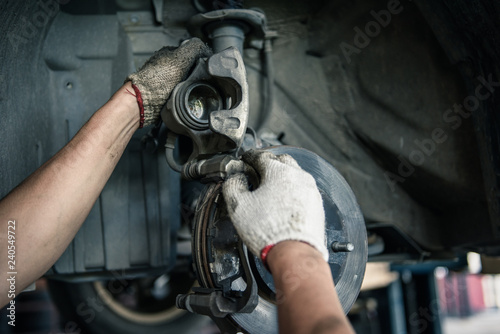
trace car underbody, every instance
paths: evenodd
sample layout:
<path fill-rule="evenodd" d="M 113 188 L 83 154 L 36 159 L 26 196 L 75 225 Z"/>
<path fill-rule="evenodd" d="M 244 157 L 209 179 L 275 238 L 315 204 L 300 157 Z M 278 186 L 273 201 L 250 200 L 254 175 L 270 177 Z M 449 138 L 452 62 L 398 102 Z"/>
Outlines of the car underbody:
<path fill-rule="evenodd" d="M 264 13 L 273 50 L 266 50 L 261 40 L 247 38 L 243 53 L 248 88 L 248 125 L 265 141 L 304 148 L 320 156 L 340 173 L 352 189 L 364 219 L 368 238 L 368 261 L 415 263 L 439 260 L 453 261 L 470 251 L 493 256 L 500 256 L 500 147 L 498 105 L 500 97 L 499 69 L 500 49 L 497 20 L 500 5 L 488 0 L 460 1 L 438 0 L 284 1 L 247 0 L 243 7 Z M 2 32 L 0 91 L 2 142 L 0 149 L 0 196 L 4 195 L 65 145 L 100 106 L 121 86 L 127 75 L 135 71 L 157 50 L 166 45 L 175 46 L 195 33 L 188 22 L 201 11 L 224 10 L 225 6 L 241 6 L 241 1 L 134 1 L 130 0 L 88 1 L 39 0 L 18 2 L 4 1 L 0 6 Z M 74 304 L 88 294 L 103 295 L 103 280 L 122 280 L 139 292 L 148 289 L 147 305 L 158 291 L 158 277 L 172 285 L 165 294 L 167 300 L 146 311 L 154 315 L 175 304 L 175 294 L 188 292 L 195 280 L 191 265 L 191 230 L 203 184 L 184 180 L 165 163 L 165 127 L 138 130 L 90 214 L 70 246 L 46 276 L 52 279 L 62 304 Z M 160 318 L 144 316 L 137 320 L 117 305 L 110 313 L 112 317 L 122 316 L 135 324 L 119 329 L 103 329 L 108 332 L 136 331 L 146 325 L 172 323 L 177 314 L 174 310 Z M 69 316 L 78 316 L 85 326 L 87 317 L 73 310 Z M 107 293 L 113 299 L 122 293 Z"/>

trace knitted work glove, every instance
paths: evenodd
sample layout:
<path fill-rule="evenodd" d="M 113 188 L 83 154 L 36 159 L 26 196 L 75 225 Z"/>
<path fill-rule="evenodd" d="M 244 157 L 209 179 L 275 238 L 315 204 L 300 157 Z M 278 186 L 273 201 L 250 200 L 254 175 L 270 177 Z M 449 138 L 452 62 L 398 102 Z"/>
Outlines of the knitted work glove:
<path fill-rule="evenodd" d="M 129 75 L 125 81 L 131 81 L 138 101 L 141 112 L 141 122 L 140 127 L 156 123 L 160 117 L 161 110 L 175 86 L 186 78 L 190 70 L 199 58 L 211 56 L 212 52 L 199 38 L 193 38 L 181 44 L 178 48 L 167 46 L 155 52 L 153 56 L 135 73 Z"/>
<path fill-rule="evenodd" d="M 246 176 L 242 174 L 233 175 L 223 185 L 223 194 L 226 202 L 229 215 L 239 235 L 250 250 L 265 262 L 268 253 L 273 246 L 282 241 L 289 240 L 303 241 L 314 247 L 322 254 L 324 259 L 328 262 L 328 251 L 325 245 L 325 217 L 322 199 L 313 177 L 302 169 L 290 155 L 275 155 L 269 152 L 251 150 L 243 155 L 242 159 L 255 170 L 260 181 L 258 187 L 251 192 Z"/>

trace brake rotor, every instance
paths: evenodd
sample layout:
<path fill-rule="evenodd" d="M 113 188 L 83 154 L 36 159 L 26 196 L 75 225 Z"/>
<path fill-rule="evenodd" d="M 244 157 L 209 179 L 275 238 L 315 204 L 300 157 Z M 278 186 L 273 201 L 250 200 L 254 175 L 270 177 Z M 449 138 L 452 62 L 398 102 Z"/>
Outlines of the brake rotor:
<path fill-rule="evenodd" d="M 258 287 L 259 300 L 256 308 L 250 313 L 234 313 L 222 318 L 212 318 L 224 332 L 233 332 L 244 331 L 251 334 L 255 333 L 264 334 L 278 333 L 277 312 L 274 283 L 272 276 L 263 265 L 259 258 L 248 252 L 248 259 L 240 257 L 239 247 L 239 237 L 228 216 L 221 190 L 222 184 L 208 184 L 200 198 L 197 207 L 193 229 L 193 253 L 195 268 L 200 285 L 204 288 L 235 292 L 245 290 L 247 279 L 242 265 L 244 261 L 248 261 Z M 266 149 L 275 154 L 290 154 L 302 168 L 314 177 L 322 197 L 326 216 L 325 236 L 329 251 L 329 264 L 341 305 L 345 313 L 349 311 L 360 291 L 367 260 L 367 237 L 363 217 L 354 195 L 348 184 L 336 169 L 323 159 L 314 153 L 304 149 L 287 146 L 274 146 Z"/>

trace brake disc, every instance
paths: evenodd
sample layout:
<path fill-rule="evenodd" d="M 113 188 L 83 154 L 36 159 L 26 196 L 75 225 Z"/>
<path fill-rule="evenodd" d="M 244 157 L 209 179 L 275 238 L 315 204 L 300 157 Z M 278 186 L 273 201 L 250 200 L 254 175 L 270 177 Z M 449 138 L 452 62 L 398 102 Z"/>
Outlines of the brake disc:
<path fill-rule="evenodd" d="M 224 293 L 244 291 L 250 278 L 245 272 L 244 261 L 248 261 L 254 280 L 258 287 L 258 304 L 251 313 L 232 313 L 222 318 L 212 317 L 223 332 L 235 333 L 239 331 L 250 333 L 269 334 L 278 332 L 277 315 L 277 308 L 275 300 L 275 289 L 272 276 L 263 265 L 259 258 L 248 252 L 248 256 L 242 257 L 239 248 L 239 238 L 228 216 L 221 190 L 221 183 L 207 185 L 199 200 L 193 228 L 193 253 L 195 268 L 201 288 L 220 290 Z M 352 191 L 344 179 L 335 168 L 316 154 L 304 149 L 287 146 L 277 146 L 266 149 L 275 154 L 290 154 L 304 170 L 310 173 L 315 179 L 323 200 L 326 220 L 325 235 L 329 251 L 329 264 L 339 298 L 345 313 L 349 311 L 359 293 L 364 274 L 367 258 L 367 238 L 363 217 Z"/>

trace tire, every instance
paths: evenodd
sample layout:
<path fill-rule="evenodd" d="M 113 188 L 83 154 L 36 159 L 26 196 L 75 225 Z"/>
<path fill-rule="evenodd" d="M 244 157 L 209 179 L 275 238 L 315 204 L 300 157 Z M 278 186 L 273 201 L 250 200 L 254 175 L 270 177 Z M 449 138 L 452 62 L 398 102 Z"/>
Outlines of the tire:
<path fill-rule="evenodd" d="M 148 304 L 141 310 L 129 308 L 130 300 L 118 298 L 131 286 L 133 281 L 97 281 L 81 283 L 71 283 L 53 280 L 49 280 L 49 291 L 62 316 L 61 329 L 82 334 L 131 334 L 142 333 L 146 334 L 167 333 L 184 333 L 189 334 L 200 333 L 201 329 L 210 326 L 211 321 L 208 317 L 192 314 L 175 308 L 175 297 L 179 291 L 178 287 L 172 286 L 169 294 L 165 299 L 165 308 L 161 310 L 147 309 Z M 176 282 L 182 285 L 187 283 L 192 286 L 191 281 L 178 277 Z"/>

